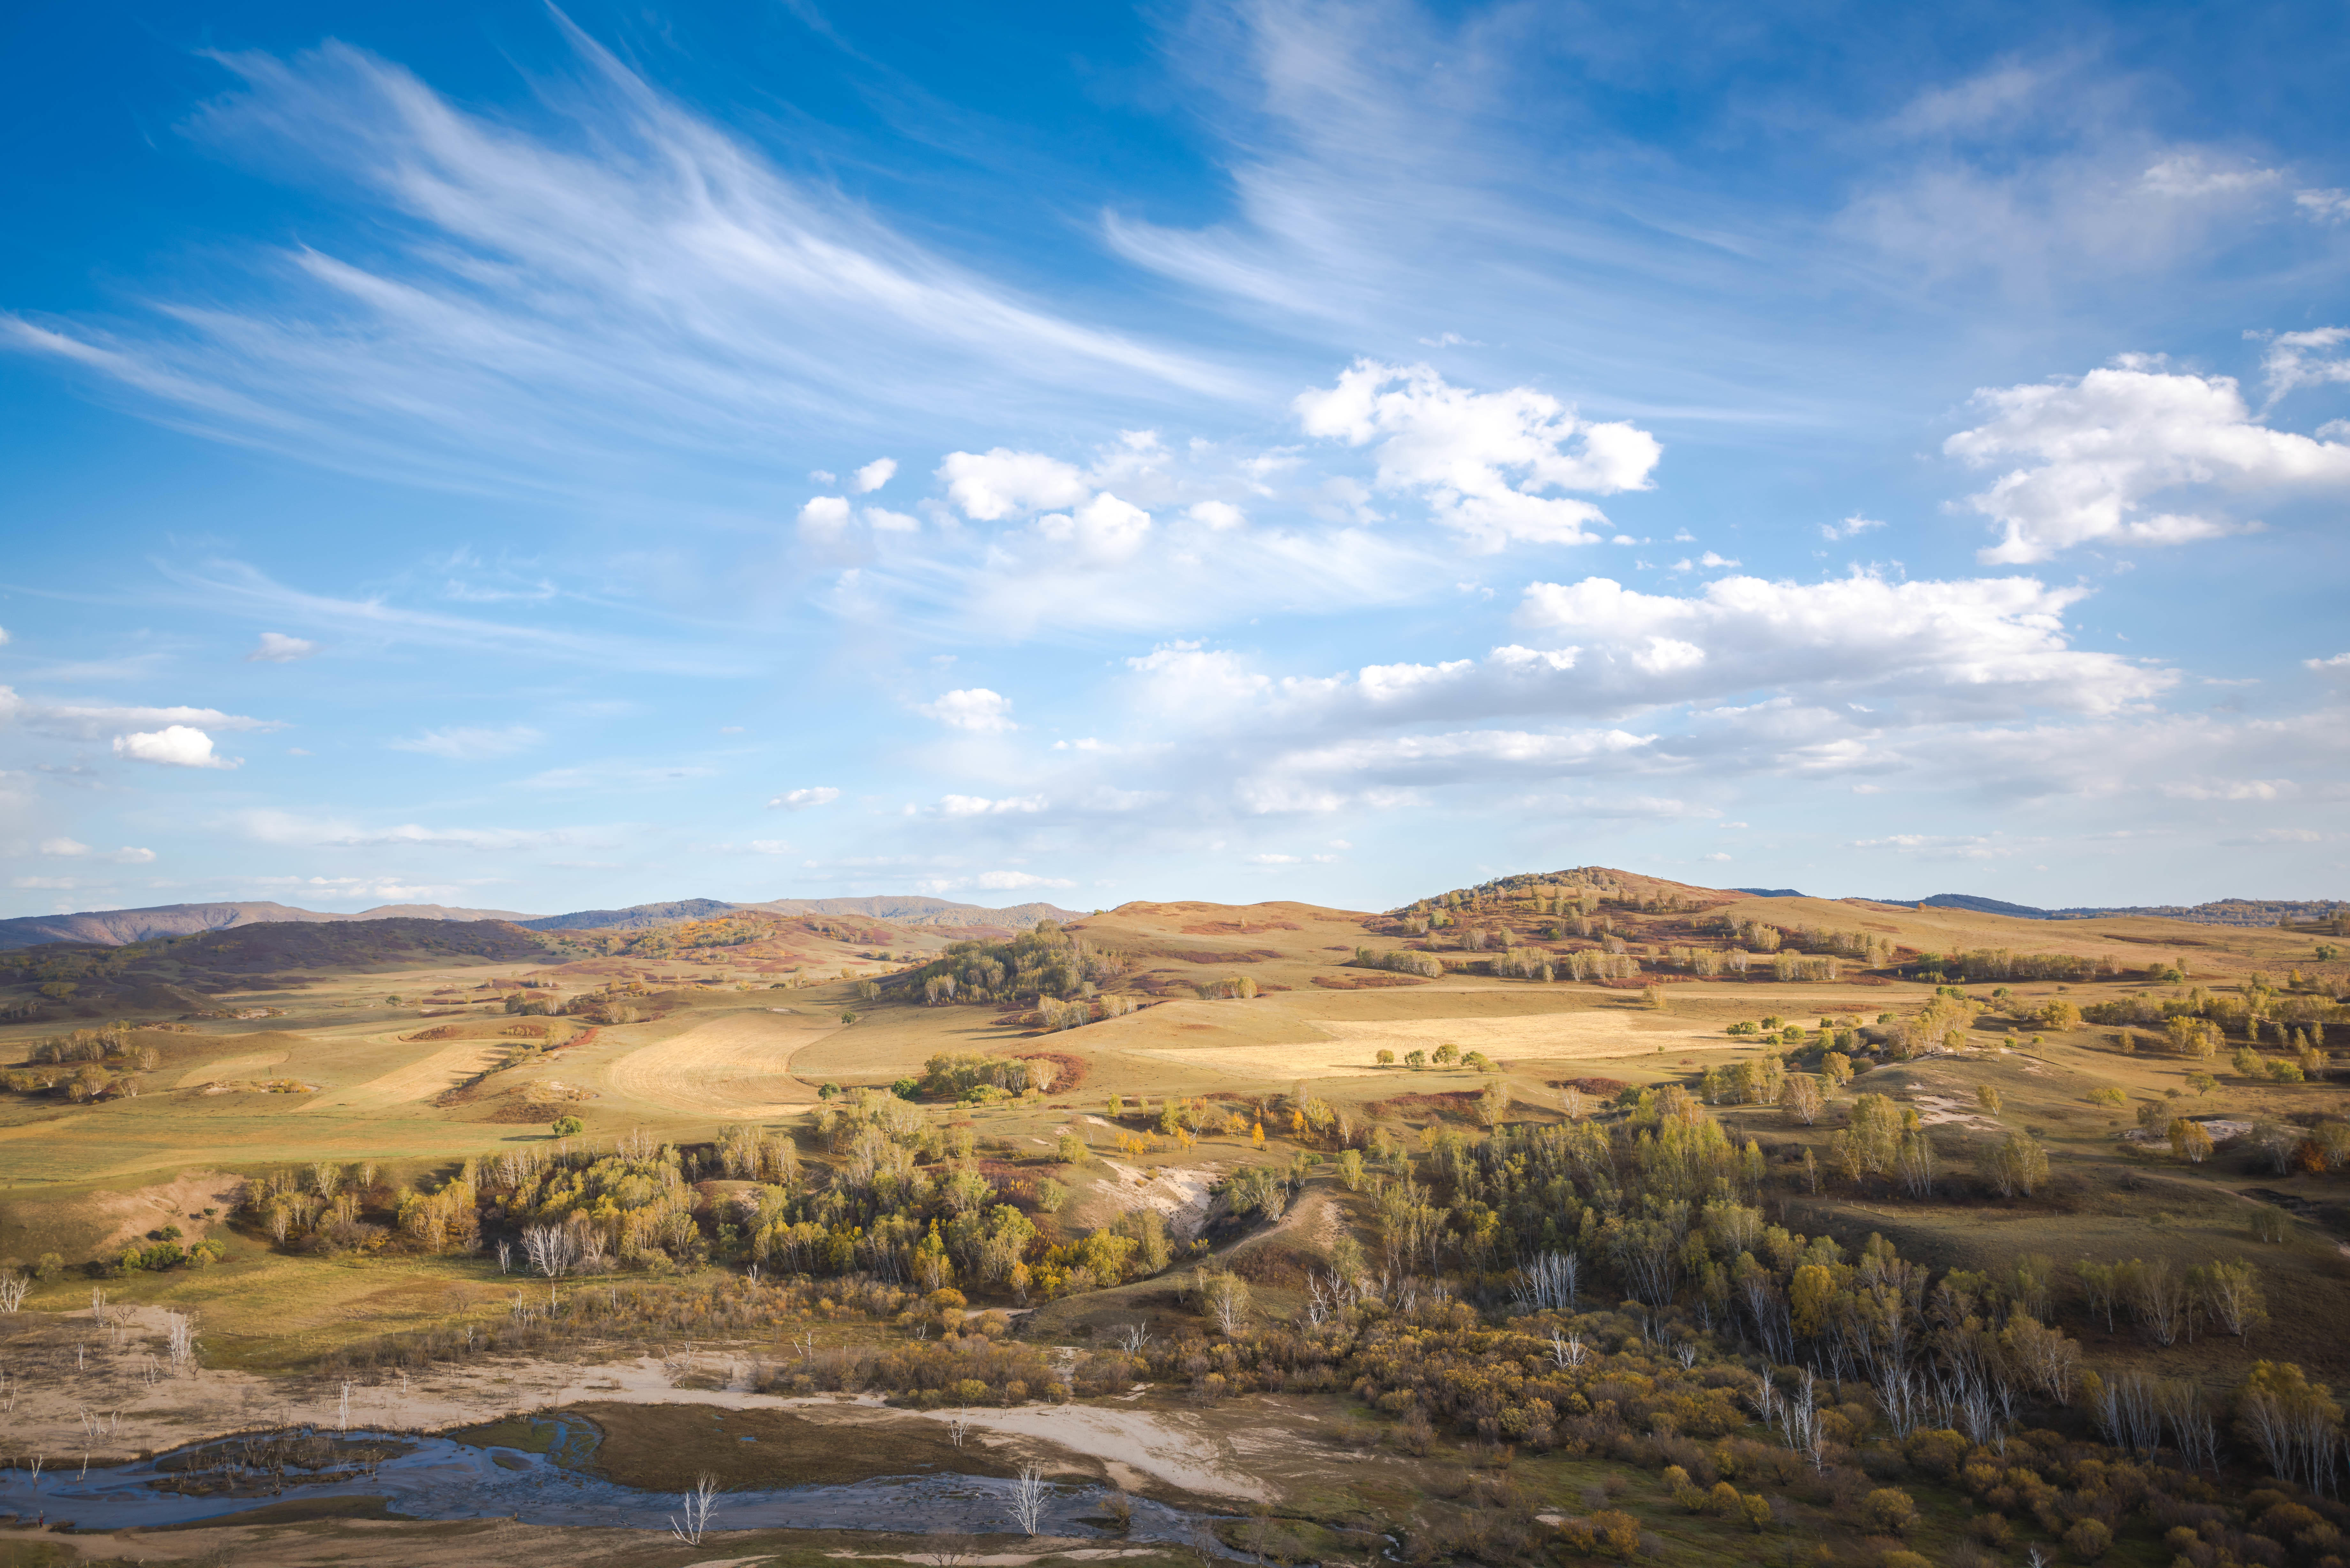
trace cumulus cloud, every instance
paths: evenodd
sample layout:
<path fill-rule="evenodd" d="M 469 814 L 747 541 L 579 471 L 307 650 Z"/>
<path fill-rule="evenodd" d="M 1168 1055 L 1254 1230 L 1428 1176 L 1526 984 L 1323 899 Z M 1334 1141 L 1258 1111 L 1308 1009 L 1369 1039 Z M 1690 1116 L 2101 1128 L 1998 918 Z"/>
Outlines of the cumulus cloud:
<path fill-rule="evenodd" d="M 954 504 L 973 521 L 991 522 L 1043 509 L 1076 507 L 1091 496 L 1091 487 L 1084 472 L 1073 464 L 1039 453 L 997 447 L 983 454 L 957 452 L 947 454 L 937 472 Z"/>
<path fill-rule="evenodd" d="M 797 514 L 797 527 L 802 539 L 822 544 L 835 542 L 845 533 L 851 517 L 851 506 L 844 496 L 819 496 L 805 503 Z"/>
<path fill-rule="evenodd" d="M 260 633 L 258 645 L 245 656 L 247 661 L 268 662 L 294 662 L 312 657 L 319 650 L 320 644 L 311 640 L 271 631 Z"/>
<path fill-rule="evenodd" d="M 2243 532 L 2249 525 L 2207 511 L 2151 510 L 2156 496 L 2188 485 L 2253 490 L 2292 485 L 2350 486 L 2350 446 L 2271 429 L 2253 421 L 2234 379 L 2114 366 L 2072 380 L 1980 390 L 1974 400 L 1988 421 L 1949 437 L 1943 451 L 1978 468 L 2014 462 L 1989 489 L 1967 498 L 1966 504 L 2004 530 L 2001 543 L 1980 553 L 1987 564 L 2022 564 L 2044 560 L 2064 549 L 2086 544 L 2169 545 Z"/>
<path fill-rule="evenodd" d="M 899 467 L 895 458 L 883 457 L 866 464 L 855 471 L 850 488 L 857 493 L 868 493 L 884 486 L 893 478 Z"/>
<path fill-rule="evenodd" d="M 795 811 L 829 805 L 840 797 L 841 790 L 828 786 L 813 786 L 792 790 L 770 799 L 767 803 L 769 807 Z"/>
<path fill-rule="evenodd" d="M 1243 527 L 1247 520 L 1243 512 L 1236 506 L 1222 501 L 1211 500 L 1193 504 L 1185 514 L 1191 520 L 1217 532 Z"/>
<path fill-rule="evenodd" d="M 116 737 L 111 744 L 117 756 L 159 764 L 207 769 L 230 769 L 241 765 L 241 761 L 216 756 L 213 738 L 203 731 L 191 726 L 173 724 L 155 732 L 129 733 Z"/>
<path fill-rule="evenodd" d="M 977 688 L 951 691 L 932 702 L 917 706 L 918 711 L 952 728 L 979 732 L 1004 732 L 1015 727 L 1010 717 L 1012 701 L 991 690 Z"/>
<path fill-rule="evenodd" d="M 542 732 L 525 725 L 512 725 L 501 727 L 455 726 L 385 742 L 391 749 L 435 756 L 454 761 L 479 761 L 511 755 L 532 747 L 544 739 Z"/>
<path fill-rule="evenodd" d="M 1555 489 L 1601 494 L 1648 488 L 1662 449 L 1654 437 L 1626 422 L 1586 422 L 1555 398 L 1524 387 L 1486 394 L 1452 386 L 1427 366 L 1396 367 L 1359 358 L 1329 388 L 1301 392 L 1293 404 L 1307 434 L 1359 447 L 1376 443 L 1377 482 L 1381 490 L 1419 493 L 1438 524 L 1460 533 L 1477 549 L 1494 552 L 1513 542 L 1582 544 L 1596 541 L 1587 525 L 1607 521 L 1592 503 L 1544 493 Z"/>
<path fill-rule="evenodd" d="M 1142 547 L 1153 524 L 1149 514 L 1106 491 L 1092 497 L 1072 515 L 1053 513 L 1038 519 L 1035 527 L 1041 537 L 1067 546 L 1076 562 L 1092 566 L 1116 566 L 1131 559 Z"/>

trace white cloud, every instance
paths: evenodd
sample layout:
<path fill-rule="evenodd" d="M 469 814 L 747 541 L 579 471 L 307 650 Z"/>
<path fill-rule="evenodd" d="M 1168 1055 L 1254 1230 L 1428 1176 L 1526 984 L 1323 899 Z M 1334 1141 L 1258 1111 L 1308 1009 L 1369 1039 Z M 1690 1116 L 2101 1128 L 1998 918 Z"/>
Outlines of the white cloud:
<path fill-rule="evenodd" d="M 802 538 L 817 544 L 827 544 L 837 540 L 845 532 L 851 516 L 850 504 L 842 496 L 819 496 L 805 502 L 797 515 L 797 528 Z"/>
<path fill-rule="evenodd" d="M 125 846 L 118 850 L 109 857 L 120 864 L 151 864 L 157 859 L 156 852 L 149 848 Z"/>
<path fill-rule="evenodd" d="M 1066 888 L 1076 886 L 1074 879 L 1045 877 L 1020 871 L 998 870 L 971 876 L 925 878 L 915 883 L 918 891 L 935 896 L 955 891 L 1016 891 L 1043 888 Z"/>
<path fill-rule="evenodd" d="M 2303 661 L 2305 667 L 2313 670 L 2322 670 L 2342 669 L 2350 669 L 2350 651 L 2327 658 L 2313 658 Z"/>
<path fill-rule="evenodd" d="M 511 755 L 537 744 L 544 737 L 541 732 L 522 724 L 496 728 L 456 726 L 385 742 L 391 749 L 436 756 L 453 761 L 478 761 Z"/>
<path fill-rule="evenodd" d="M 1036 452 L 1018 452 L 998 447 L 983 454 L 958 452 L 947 454 L 937 472 L 955 505 L 973 521 L 991 522 L 1042 509 L 1074 507 L 1089 498 L 1091 488 L 1085 474 L 1074 465 Z"/>
<path fill-rule="evenodd" d="M 857 493 L 868 493 L 885 486 L 897 472 L 898 463 L 894 458 L 883 457 L 866 464 L 855 471 L 850 488 Z"/>
<path fill-rule="evenodd" d="M 1704 567 L 1717 569 L 1736 568 L 1742 564 L 1739 560 L 1724 556 L 1709 549 L 1700 557 L 1699 565 Z"/>
<path fill-rule="evenodd" d="M 1720 863 L 1731 861 L 1732 857 L 1726 853 L 1721 852 L 1711 852 L 1699 856 L 1700 861 Z"/>
<path fill-rule="evenodd" d="M 2063 549 L 2091 543 L 2168 545 L 2242 532 L 2248 525 L 2204 512 L 2147 512 L 2156 495 L 2189 484 L 2251 490 L 2287 485 L 2350 485 L 2350 446 L 2272 430 L 2253 422 L 2233 379 L 2108 367 L 2074 380 L 1980 390 L 1974 400 L 1991 419 L 1947 439 L 1943 451 L 1978 468 L 2019 461 L 1989 489 L 1968 498 L 1966 504 L 2002 526 L 2002 542 L 1980 553 L 1988 564 L 2022 564 L 2047 559 Z"/>
<path fill-rule="evenodd" d="M 2180 152 L 2162 159 L 2146 170 L 2141 182 L 2148 192 L 2159 196 L 2189 199 L 2245 194 L 2278 186 L 2282 178 L 2278 170 L 2229 165 L 2199 152 Z"/>
<path fill-rule="evenodd" d="M 182 727 L 209 732 L 266 732 L 285 727 L 279 722 L 225 713 L 215 709 L 185 707 L 99 706 L 55 703 L 22 697 L 7 686 L 0 685 L 0 723 L 14 720 L 47 733 L 80 740 L 96 740 L 107 732 L 144 726 Z"/>
<path fill-rule="evenodd" d="M 1544 494 L 1554 488 L 1601 494 L 1648 488 L 1662 449 L 1653 437 L 1627 423 L 1585 422 L 1554 397 L 1523 387 L 1498 393 L 1480 393 L 1451 386 L 1427 366 L 1397 367 L 1359 358 L 1329 388 L 1302 392 L 1293 402 L 1306 433 L 1358 447 L 1376 442 L 1378 483 L 1384 490 L 1422 494 L 1437 522 L 1463 535 L 1476 549 L 1496 551 L 1515 540 L 1562 545 L 1594 542 L 1586 525 L 1607 520 L 1592 503 Z"/>
<path fill-rule="evenodd" d="M 90 852 L 88 846 L 68 837 L 57 837 L 42 841 L 38 846 L 38 852 L 45 856 L 62 857 L 73 857 L 84 856 Z"/>
<path fill-rule="evenodd" d="M 1048 803 L 1042 794 L 995 799 L 959 794 L 949 794 L 942 797 L 939 809 L 941 815 L 954 817 L 1012 814 L 1032 814 L 1043 811 Z"/>
<path fill-rule="evenodd" d="M 310 658 L 318 651 L 320 645 L 314 641 L 273 631 L 260 633 L 258 646 L 245 656 L 246 661 L 278 662 L 290 662 Z"/>
<path fill-rule="evenodd" d="M 11 888 L 30 890 L 71 890 L 82 885 L 75 878 L 21 876 L 11 879 Z"/>
<path fill-rule="evenodd" d="M 1212 530 L 1224 531 L 1243 526 L 1247 520 L 1241 509 L 1222 501 L 1210 500 L 1195 504 L 1189 508 L 1186 514 L 1191 519 Z"/>
<path fill-rule="evenodd" d="M 837 800 L 842 793 L 838 788 L 827 786 L 815 786 L 792 790 L 768 800 L 768 807 L 795 811 L 828 805 Z"/>
<path fill-rule="evenodd" d="M 274 808 L 255 808 L 239 813 L 232 819 L 246 836 L 262 843 L 307 847 L 378 847 L 410 846 L 481 850 L 527 850 L 604 841 L 609 832 L 594 829 L 484 829 L 400 824 L 386 827 L 369 827 L 340 819 L 313 817 Z"/>
<path fill-rule="evenodd" d="M 986 688 L 951 691 L 931 703 L 919 705 L 916 711 L 951 727 L 979 732 L 1001 732 L 1015 728 L 1010 717 L 1012 701 Z"/>
<path fill-rule="evenodd" d="M 2196 779 L 2188 781 L 2166 783 L 2159 786 L 2160 793 L 2174 799 L 2198 801 L 2270 802 L 2298 797 L 2301 790 L 2289 779 L 2262 779 L 2213 780 Z"/>
<path fill-rule="evenodd" d="M 764 855 L 779 855 L 791 852 L 792 846 L 785 841 L 762 839 L 750 841 L 749 847 L 752 851 Z"/>
<path fill-rule="evenodd" d="M 6 646 L 12 639 L 5 627 L 0 627 L 0 646 Z"/>
<path fill-rule="evenodd" d="M 1846 517 L 1839 524 L 1825 524 L 1819 525 L 1822 537 L 1831 541 L 1851 538 L 1866 531 L 1886 526 L 1882 521 L 1872 519 L 1856 514 Z"/>
<path fill-rule="evenodd" d="M 860 515 L 868 527 L 881 533 L 916 533 L 920 531 L 922 525 L 920 518 L 913 515 L 879 507 L 868 507 L 863 510 Z"/>
<path fill-rule="evenodd" d="M 2270 408 L 2296 388 L 2350 380 L 2350 356 L 2326 353 L 2350 342 L 2350 328 L 2331 327 L 2273 334 L 2248 333 L 2246 337 L 2267 341 L 2262 365 Z"/>
<path fill-rule="evenodd" d="M 1073 516 L 1052 513 L 1037 519 L 1035 529 L 1043 538 L 1067 546 L 1075 561 L 1087 566 L 1115 566 L 1130 560 L 1142 547 L 1153 524 L 1149 514 L 1106 491 L 1092 497 Z"/>
<path fill-rule="evenodd" d="M 210 57 L 244 80 L 193 114 L 185 130 L 359 210 L 366 240 L 340 254 L 312 245 L 255 252 L 239 280 L 230 261 L 199 306 L 164 298 L 154 319 L 115 327 L 41 326 L 0 315 L 0 345 L 67 362 L 130 388 L 173 422 L 359 472 L 455 486 L 669 499 L 676 478 L 773 460 L 775 432 L 877 408 L 906 415 L 966 410 L 977 387 L 993 405 L 1066 410 L 1146 389 L 1230 393 L 1233 378 L 1200 361 L 1073 320 L 908 239 L 827 181 L 797 179 L 754 146 L 668 98 L 556 16 L 580 62 L 570 81 L 537 81 L 536 116 L 473 115 L 400 67 L 337 41 L 286 60 L 250 52 Z"/>
<path fill-rule="evenodd" d="M 174 724 L 152 732 L 134 732 L 116 737 L 112 742 L 115 755 L 159 764 L 211 769 L 230 769 L 240 765 L 240 762 L 216 756 L 212 737 L 198 728 Z"/>
<path fill-rule="evenodd" d="M 2295 204 L 2306 217 L 2317 222 L 2336 223 L 2350 220 L 2350 192 L 2338 189 L 2306 189 L 2294 192 Z"/>

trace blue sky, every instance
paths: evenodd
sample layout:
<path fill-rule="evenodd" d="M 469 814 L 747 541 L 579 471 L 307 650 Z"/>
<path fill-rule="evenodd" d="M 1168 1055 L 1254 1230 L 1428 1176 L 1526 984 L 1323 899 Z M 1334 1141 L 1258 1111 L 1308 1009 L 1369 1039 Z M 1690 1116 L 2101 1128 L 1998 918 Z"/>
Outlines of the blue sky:
<path fill-rule="evenodd" d="M 7 913 L 261 897 L 329 909 L 420 900 L 541 911 L 696 895 L 747 898 L 920 890 L 983 901 L 1284 898 L 1375 908 L 1500 872 L 1605 862 L 1701 883 L 1888 896 L 1958 889 L 2051 905 L 2343 893 L 2350 580 L 2350 171 L 2338 10 L 2325 5 L 1665 6 L 1318 5 L 849 8 L 801 0 L 762 6 L 29 5 L 0 21 L 9 244 L 0 254 L 0 865 Z"/>

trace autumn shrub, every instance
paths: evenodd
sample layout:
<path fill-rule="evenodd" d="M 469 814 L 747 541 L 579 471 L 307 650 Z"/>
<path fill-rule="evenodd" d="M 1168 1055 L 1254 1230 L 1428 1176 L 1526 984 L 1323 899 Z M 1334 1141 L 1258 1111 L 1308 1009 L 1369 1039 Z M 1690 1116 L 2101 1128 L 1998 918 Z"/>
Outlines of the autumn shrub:
<path fill-rule="evenodd" d="M 1859 1504 L 1859 1516 L 1871 1530 L 1888 1534 L 1905 1535 L 1917 1524 L 1918 1516 L 1915 1503 L 1908 1493 L 1897 1488 L 1882 1488 L 1868 1492 Z"/>
<path fill-rule="evenodd" d="M 2094 1519 L 2082 1519 L 2064 1532 L 2064 1539 L 2069 1551 L 2083 1563 L 2094 1563 L 2103 1556 L 2113 1545 L 2112 1532 L 2106 1525 Z"/>
<path fill-rule="evenodd" d="M 1641 1528 L 1638 1520 L 1630 1514 L 1616 1510 L 1601 1510 L 1592 1515 L 1590 1521 L 1597 1550 L 1627 1561 L 1638 1555 L 1641 1547 Z"/>

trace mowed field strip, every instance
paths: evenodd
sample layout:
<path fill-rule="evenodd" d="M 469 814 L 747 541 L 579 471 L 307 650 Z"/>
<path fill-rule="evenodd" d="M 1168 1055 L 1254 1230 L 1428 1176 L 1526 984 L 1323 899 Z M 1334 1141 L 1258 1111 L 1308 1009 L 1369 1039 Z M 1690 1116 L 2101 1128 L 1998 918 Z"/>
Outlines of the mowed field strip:
<path fill-rule="evenodd" d="M 290 1054 L 285 1049 L 222 1058 L 192 1069 L 177 1081 L 175 1087 L 185 1088 L 213 1083 L 252 1078 L 262 1075 L 265 1070 L 284 1063 Z"/>
<path fill-rule="evenodd" d="M 794 1054 L 840 1031 L 839 1023 L 815 1023 L 806 1015 L 754 1012 L 735 1013 L 700 1023 L 666 1041 L 635 1050 L 611 1063 L 603 1075 L 610 1089 L 622 1096 L 673 1110 L 733 1118 L 759 1118 L 783 1115 L 818 1103 L 815 1089 L 789 1074 Z"/>
<path fill-rule="evenodd" d="M 1357 1021 L 1308 1019 L 1310 1026 L 1337 1039 L 1334 1044 L 1296 1043 L 1138 1049 L 1131 1055 L 1270 1079 L 1375 1075 L 1397 1071 L 1374 1064 L 1378 1049 L 1393 1050 L 1399 1060 L 1411 1050 L 1430 1051 L 1448 1042 L 1464 1052 L 1479 1050 L 1498 1060 L 1618 1057 L 1696 1048 L 1736 1049 L 1748 1043 L 1724 1037 L 1718 1029 L 1682 1023 L 1653 1023 L 1625 1012 L 1596 1011 L 1514 1017 L 1471 1017 Z"/>
<path fill-rule="evenodd" d="M 505 1058 L 506 1047 L 494 1042 L 459 1042 L 386 1075 L 346 1089 L 330 1090 L 298 1107 L 299 1111 L 374 1109 L 421 1100 L 448 1089 Z"/>

